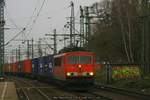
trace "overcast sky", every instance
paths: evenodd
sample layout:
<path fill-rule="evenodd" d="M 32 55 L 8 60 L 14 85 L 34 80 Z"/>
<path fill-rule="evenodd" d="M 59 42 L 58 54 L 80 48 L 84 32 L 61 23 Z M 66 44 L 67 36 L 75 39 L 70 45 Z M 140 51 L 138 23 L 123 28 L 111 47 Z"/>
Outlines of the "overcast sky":
<path fill-rule="evenodd" d="M 44 0 L 5 0 L 6 2 L 5 13 L 5 17 L 6 23 L 5 27 L 16 28 L 16 27 L 19 29 L 15 29 L 5 30 L 5 42 L 7 42 L 9 40 L 20 31 L 19 28 L 27 27 L 26 26 L 28 23 L 28 26 L 25 32 L 28 39 L 29 39 L 32 37 L 36 38 L 43 37 L 45 33 L 52 32 L 53 29 L 56 28 L 58 33 L 62 33 L 66 32 L 63 29 L 63 28 L 67 21 L 66 18 L 70 16 L 70 7 L 69 7 L 71 0 L 49 0 L 45 0 L 45 3 L 37 20 L 35 24 L 33 25 L 31 25 L 41 6 Z M 76 22 L 79 22 L 79 7 L 80 5 L 85 6 L 89 6 L 96 2 L 102 1 L 100 0 L 72 0 L 74 2 L 75 8 L 75 16 L 78 16 Z M 35 11 L 34 16 L 31 21 L 31 16 L 33 15 L 33 11 Z M 29 31 L 32 26 L 32 30 L 30 33 Z M 14 42 L 13 44 L 15 44 Z"/>

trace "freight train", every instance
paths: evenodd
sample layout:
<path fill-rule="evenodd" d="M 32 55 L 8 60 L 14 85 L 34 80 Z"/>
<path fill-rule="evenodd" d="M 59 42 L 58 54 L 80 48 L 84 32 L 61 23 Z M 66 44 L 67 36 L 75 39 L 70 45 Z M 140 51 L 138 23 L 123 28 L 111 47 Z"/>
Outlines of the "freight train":
<path fill-rule="evenodd" d="M 94 73 L 95 62 L 96 62 L 94 53 L 84 50 L 75 48 L 77 49 L 75 49 L 61 50 L 58 54 L 54 55 L 50 55 L 32 59 L 27 59 L 25 60 L 12 63 L 8 63 L 4 65 L 4 71 L 6 75 L 11 74 L 21 76 L 28 76 L 36 78 L 40 78 L 50 80 L 54 80 L 58 82 L 69 84 L 72 84 L 86 86 L 92 85 L 94 82 L 94 77 L 95 71 Z"/>

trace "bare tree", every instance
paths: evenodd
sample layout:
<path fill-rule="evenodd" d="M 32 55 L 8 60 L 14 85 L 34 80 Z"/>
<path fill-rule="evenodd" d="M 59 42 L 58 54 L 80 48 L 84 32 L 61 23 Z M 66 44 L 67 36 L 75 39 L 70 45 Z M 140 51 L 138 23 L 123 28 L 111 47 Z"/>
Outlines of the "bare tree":
<path fill-rule="evenodd" d="M 100 17 L 98 20 L 93 20 L 98 23 L 95 25 L 93 25 L 93 33 L 94 35 L 90 38 L 94 38 L 92 39 L 91 40 L 91 48 L 94 48 L 98 53 L 101 58 L 106 58 L 113 59 L 116 61 L 124 60 L 124 62 L 126 61 L 129 63 L 134 63 L 139 57 L 139 52 L 140 45 L 139 47 L 140 41 L 140 37 L 139 32 L 140 34 L 139 28 L 139 24 L 138 26 L 137 20 L 139 5 L 138 1 L 132 0 L 104 0 L 103 2 L 94 4 L 93 7 L 93 12 L 95 12 L 97 16 L 101 16 Z M 97 45 L 92 45 L 95 44 Z M 98 47 L 93 47 L 96 46 Z M 108 55 L 107 57 L 105 56 Z"/>

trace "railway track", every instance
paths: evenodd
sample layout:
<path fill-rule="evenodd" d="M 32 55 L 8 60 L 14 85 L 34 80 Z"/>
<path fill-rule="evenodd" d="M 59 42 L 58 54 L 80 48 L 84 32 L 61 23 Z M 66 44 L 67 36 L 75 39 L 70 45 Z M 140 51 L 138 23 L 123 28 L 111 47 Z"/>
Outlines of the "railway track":
<path fill-rule="evenodd" d="M 76 100 L 114 100 L 112 98 L 103 96 L 103 95 L 98 94 L 91 92 L 81 92 L 83 93 L 79 92 L 73 92 L 74 95 L 76 95 Z"/>
<path fill-rule="evenodd" d="M 33 90 L 37 90 L 35 91 L 39 93 L 39 95 L 43 96 L 44 99 L 39 99 L 42 100 L 112 100 L 111 98 L 103 96 L 103 95 L 98 94 L 86 91 L 82 92 L 81 91 L 76 92 L 72 91 L 69 90 L 69 91 L 62 89 L 53 87 L 53 90 L 49 85 L 48 83 L 48 85 L 44 84 L 41 83 L 37 81 L 38 82 L 29 79 L 17 78 L 14 77 L 10 79 L 15 82 L 17 87 L 18 93 L 22 93 L 20 94 L 19 94 L 21 98 L 23 97 L 26 99 L 20 99 L 23 100 L 36 100 L 32 98 L 31 98 L 29 93 L 31 93 L 33 94 Z M 30 92 L 29 91 L 30 89 Z M 19 92 L 20 91 L 22 92 Z"/>
<path fill-rule="evenodd" d="M 21 89 L 17 89 L 17 93 L 19 98 L 19 100 L 30 100 L 29 97 L 26 93 L 24 89 L 23 88 Z"/>
<path fill-rule="evenodd" d="M 50 84 L 42 83 L 38 81 L 33 80 L 24 78 L 15 78 L 15 77 L 11 79 L 16 83 L 18 93 L 20 100 L 149 100 L 150 97 L 146 97 L 145 95 L 142 97 L 136 96 L 127 91 L 125 92 L 116 88 L 111 87 L 98 84 L 92 89 L 88 91 L 74 91 L 68 90 L 70 91 L 63 89 L 58 88 L 60 87 L 51 86 Z M 112 95 L 109 95 L 110 94 Z"/>
<path fill-rule="evenodd" d="M 25 81 L 21 79 L 15 78 L 11 78 L 11 80 L 15 82 L 17 87 L 17 92 L 20 99 L 21 100 L 53 100 L 43 92 L 38 88 L 37 88 L 33 85 L 28 82 Z"/>
<path fill-rule="evenodd" d="M 114 87 L 106 85 L 103 85 L 96 83 L 95 86 L 96 89 L 101 89 L 99 90 L 107 91 L 120 94 L 129 96 L 130 97 L 134 97 L 138 99 L 139 100 L 150 100 L 150 95 L 137 92 L 133 91 L 131 91 L 124 89 Z"/>

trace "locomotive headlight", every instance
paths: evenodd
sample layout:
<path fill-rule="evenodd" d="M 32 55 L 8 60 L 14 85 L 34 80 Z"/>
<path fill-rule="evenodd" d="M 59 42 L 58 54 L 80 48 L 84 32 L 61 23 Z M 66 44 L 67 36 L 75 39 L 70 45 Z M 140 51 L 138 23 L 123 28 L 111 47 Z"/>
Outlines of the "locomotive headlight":
<path fill-rule="evenodd" d="M 71 72 L 70 74 L 68 71 L 67 76 L 71 76 Z"/>
<path fill-rule="evenodd" d="M 92 72 L 90 72 L 89 75 L 93 76 L 95 74 Z"/>
<path fill-rule="evenodd" d="M 0 80 L 4 79 L 2 78 L 4 77 L 0 77 Z"/>
<path fill-rule="evenodd" d="M 77 66 L 80 68 L 83 66 L 79 65 Z"/>

